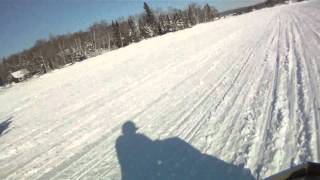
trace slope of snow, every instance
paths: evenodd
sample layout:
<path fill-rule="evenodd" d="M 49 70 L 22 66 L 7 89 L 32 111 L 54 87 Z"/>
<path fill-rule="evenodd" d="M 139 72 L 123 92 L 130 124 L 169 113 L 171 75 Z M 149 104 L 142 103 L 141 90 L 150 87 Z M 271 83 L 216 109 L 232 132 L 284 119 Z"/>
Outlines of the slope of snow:
<path fill-rule="evenodd" d="M 121 173 L 115 149 L 115 141 L 120 136 L 122 124 L 131 119 L 139 128 L 139 132 L 154 140 L 178 137 L 202 152 L 230 164 L 242 166 L 249 169 L 256 178 L 262 178 L 305 161 L 320 161 L 320 141 L 319 127 L 320 115 L 320 1 L 315 0 L 264 9 L 247 14 L 200 25 L 193 28 L 144 41 L 50 73 L 16 85 L 10 88 L 0 90 L 0 123 L 10 121 L 8 128 L 1 130 L 0 143 L 0 179 L 121 179 Z"/>

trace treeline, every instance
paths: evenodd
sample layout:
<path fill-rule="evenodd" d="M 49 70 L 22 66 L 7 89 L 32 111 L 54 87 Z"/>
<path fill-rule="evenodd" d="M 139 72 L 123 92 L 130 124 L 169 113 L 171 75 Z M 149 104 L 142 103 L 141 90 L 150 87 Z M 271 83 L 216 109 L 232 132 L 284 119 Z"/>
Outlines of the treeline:
<path fill-rule="evenodd" d="M 203 6 L 193 3 L 184 9 L 171 9 L 164 11 L 155 11 L 149 7 L 148 3 L 144 3 L 144 12 L 135 16 L 131 16 L 126 19 L 123 18 L 119 20 L 113 21 L 111 23 L 104 21 L 93 24 L 87 31 L 83 31 L 55 36 L 51 36 L 47 39 L 38 40 L 31 48 L 2 59 L 0 63 L 0 85 L 4 85 L 10 83 L 12 78 L 9 78 L 12 72 L 22 69 L 27 69 L 31 76 L 37 74 L 43 74 L 55 69 L 60 68 L 68 64 L 74 63 L 102 53 L 103 52 L 112 50 L 126 46 L 132 43 L 141 41 L 141 40 L 192 27 L 197 24 L 214 20 L 218 16 L 218 11 L 214 7 L 207 4 Z"/>
<path fill-rule="evenodd" d="M 266 0 L 266 1 L 252 5 L 238 8 L 233 9 L 222 12 L 219 13 L 219 16 L 222 17 L 232 15 L 238 15 L 250 12 L 254 10 L 257 10 L 262 9 L 268 7 L 272 7 L 278 4 L 283 4 L 289 1 L 287 0 Z M 303 1 L 305 0 L 296 0 L 294 1 L 299 2 Z"/>

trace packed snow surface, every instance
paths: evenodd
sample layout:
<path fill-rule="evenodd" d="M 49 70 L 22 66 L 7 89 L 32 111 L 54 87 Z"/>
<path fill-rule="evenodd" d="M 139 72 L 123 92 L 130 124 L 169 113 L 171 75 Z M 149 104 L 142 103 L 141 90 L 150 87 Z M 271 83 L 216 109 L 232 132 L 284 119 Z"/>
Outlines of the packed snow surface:
<path fill-rule="evenodd" d="M 239 16 L 231 17 L 151 39 L 122 48 L 24 82 L 0 90 L 0 179 L 121 179 L 121 170 L 116 150 L 116 143 L 121 133 L 121 126 L 130 119 L 139 128 L 137 133 L 155 142 L 160 142 L 170 138 L 178 139 L 193 148 L 232 167 L 237 167 L 249 170 L 254 177 L 260 179 L 305 161 L 320 161 L 320 141 L 319 125 L 320 117 L 320 1 L 311 1 L 268 8 Z"/>

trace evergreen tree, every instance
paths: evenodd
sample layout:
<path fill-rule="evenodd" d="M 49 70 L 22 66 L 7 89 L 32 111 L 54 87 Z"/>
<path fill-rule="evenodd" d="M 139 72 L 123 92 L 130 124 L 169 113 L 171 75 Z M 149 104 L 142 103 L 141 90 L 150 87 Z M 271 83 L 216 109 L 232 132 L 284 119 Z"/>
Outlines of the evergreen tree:
<path fill-rule="evenodd" d="M 137 27 L 133 19 L 134 18 L 130 16 L 128 19 L 128 25 L 130 29 L 129 30 L 129 36 L 130 42 L 138 42 L 139 40 L 138 28 Z"/>
<path fill-rule="evenodd" d="M 165 24 L 165 16 L 162 14 L 160 14 L 159 19 L 159 23 L 158 23 L 160 34 L 164 34 L 168 32 L 165 26 L 166 22 Z"/>
<path fill-rule="evenodd" d="M 191 5 L 188 7 L 188 19 L 191 25 L 192 26 L 196 24 L 195 13 L 194 15 L 194 10 Z"/>
<path fill-rule="evenodd" d="M 138 21 L 139 30 L 140 34 L 140 38 L 143 39 L 147 38 L 148 36 L 146 32 L 145 31 L 145 27 L 144 29 L 145 25 L 145 24 L 142 18 L 141 17 Z"/>
<path fill-rule="evenodd" d="M 217 15 L 217 11 L 214 7 L 210 7 L 209 4 L 205 4 L 204 9 L 205 22 L 206 22 L 214 20 L 216 13 Z"/>
<path fill-rule="evenodd" d="M 184 26 L 184 22 L 182 18 L 180 13 L 178 12 L 177 11 L 174 15 L 174 30 L 177 31 L 183 29 L 184 29 L 185 25 Z"/>
<path fill-rule="evenodd" d="M 172 20 L 168 14 L 166 17 L 166 21 L 164 22 L 166 22 L 165 26 L 167 31 L 169 32 L 173 32 L 174 30 L 174 24 Z"/>
<path fill-rule="evenodd" d="M 144 2 L 144 7 L 146 14 L 146 22 L 151 25 L 155 25 L 156 24 L 156 20 L 154 14 L 146 2 Z"/>
<path fill-rule="evenodd" d="M 144 2 L 144 8 L 146 15 L 146 25 L 145 29 L 153 31 L 154 32 L 150 32 L 149 35 L 153 34 L 151 35 L 153 36 L 149 36 L 151 37 L 156 35 L 160 34 L 159 29 L 158 22 L 157 24 L 156 18 L 153 12 L 146 2 Z"/>

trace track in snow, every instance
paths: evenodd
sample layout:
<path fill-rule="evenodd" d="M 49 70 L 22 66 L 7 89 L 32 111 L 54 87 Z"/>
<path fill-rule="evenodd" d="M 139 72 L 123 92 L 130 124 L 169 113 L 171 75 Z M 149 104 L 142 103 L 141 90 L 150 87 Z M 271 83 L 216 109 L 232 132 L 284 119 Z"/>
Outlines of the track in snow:
<path fill-rule="evenodd" d="M 235 165 L 241 165 L 249 169 L 256 178 L 262 178 L 307 160 L 320 161 L 320 136 L 319 132 L 320 106 L 320 1 L 312 1 L 264 9 L 247 14 L 197 26 L 193 28 L 144 41 L 53 72 L 45 75 L 0 91 L 0 123 L 4 122 L 8 129 L 1 128 L 0 145 L 0 179 L 121 179 L 120 169 L 115 150 L 115 141 L 119 137 L 122 124 L 128 120 L 133 120 L 139 128 L 139 132 L 153 139 L 165 139 L 171 137 L 178 137 L 204 153 Z"/>

